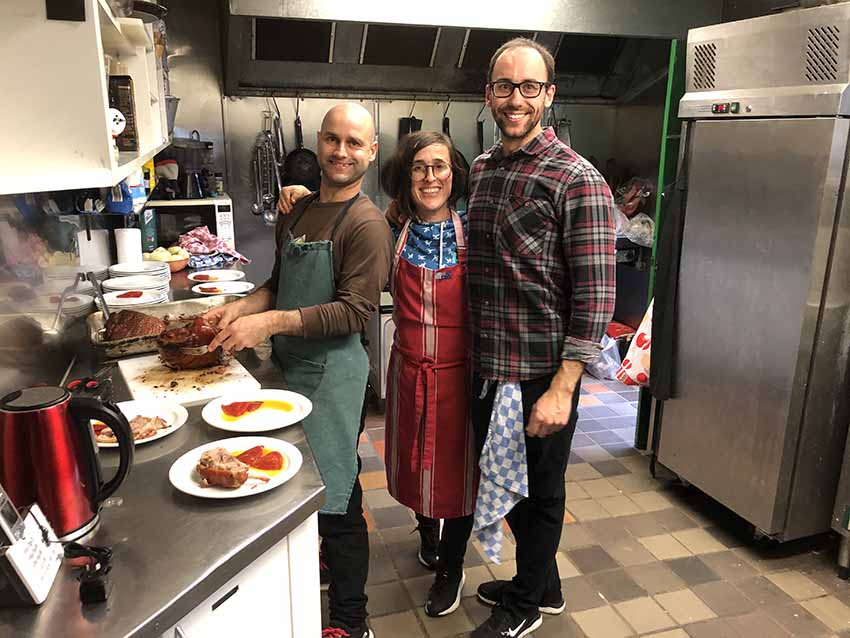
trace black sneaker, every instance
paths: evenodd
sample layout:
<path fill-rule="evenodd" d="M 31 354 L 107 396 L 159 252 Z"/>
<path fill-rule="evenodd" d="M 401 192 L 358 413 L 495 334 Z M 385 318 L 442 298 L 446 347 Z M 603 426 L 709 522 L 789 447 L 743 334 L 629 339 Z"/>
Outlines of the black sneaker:
<path fill-rule="evenodd" d="M 465 575 L 463 571 L 457 572 L 445 570 L 438 570 L 434 582 L 429 591 L 428 598 L 425 605 L 425 612 L 428 616 L 435 617 L 445 616 L 455 611 L 460 604 L 462 588 L 465 582 Z"/>
<path fill-rule="evenodd" d="M 501 603 L 504 589 L 511 581 L 503 580 L 494 580 L 480 584 L 477 591 L 477 598 L 486 605 L 491 606 L 495 606 Z M 543 599 L 540 604 L 539 611 L 546 614 L 553 615 L 561 614 L 565 608 L 565 602 L 559 588 L 557 591 L 546 592 Z"/>
<path fill-rule="evenodd" d="M 504 608 L 496 606 L 493 610 L 490 617 L 480 626 L 472 632 L 471 638 L 521 638 L 530 634 L 542 625 L 542 617 L 538 612 L 522 618 L 514 615 Z"/>
<path fill-rule="evenodd" d="M 327 627 L 322 630 L 321 638 L 374 638 L 374 635 L 370 628 L 364 624 L 362 627 L 355 629 L 343 626 L 344 625 L 334 625 Z"/>
<path fill-rule="evenodd" d="M 420 547 L 418 553 L 418 560 L 423 566 L 432 571 L 436 570 L 438 559 L 439 531 L 439 520 L 427 518 L 422 516 L 417 516 L 418 524 L 416 530 L 420 535 Z"/>

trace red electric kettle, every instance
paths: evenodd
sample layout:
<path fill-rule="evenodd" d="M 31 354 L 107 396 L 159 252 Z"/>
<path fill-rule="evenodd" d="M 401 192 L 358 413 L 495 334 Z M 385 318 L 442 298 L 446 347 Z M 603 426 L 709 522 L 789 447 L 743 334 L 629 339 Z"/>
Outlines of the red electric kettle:
<path fill-rule="evenodd" d="M 127 420 L 116 406 L 91 397 L 72 397 L 63 387 L 41 386 L 18 390 L 0 398 L 0 481 L 14 504 L 19 508 L 37 502 L 58 538 L 64 541 L 79 538 L 94 528 L 99 519 L 100 504 L 118 488 L 128 475 L 133 460 L 134 440 Z M 115 476 L 108 482 L 103 482 L 98 453 L 90 423 L 92 419 L 101 421 L 113 430 L 119 443 L 120 463 Z"/>

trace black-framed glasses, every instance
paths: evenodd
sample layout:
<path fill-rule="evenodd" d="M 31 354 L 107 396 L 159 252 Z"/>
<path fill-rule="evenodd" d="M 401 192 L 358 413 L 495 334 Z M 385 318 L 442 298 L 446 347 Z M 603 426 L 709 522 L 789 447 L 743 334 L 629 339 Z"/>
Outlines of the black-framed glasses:
<path fill-rule="evenodd" d="M 550 86 L 551 82 L 543 82 L 527 80 L 519 83 L 515 83 L 507 80 L 499 80 L 488 83 L 494 96 L 500 98 L 509 98 L 513 94 L 514 90 L 519 89 L 521 95 L 525 98 L 532 99 L 538 97 L 544 88 Z"/>
<path fill-rule="evenodd" d="M 440 180 L 445 179 L 451 174 L 452 170 L 451 165 L 442 162 L 438 162 L 434 164 L 427 164 L 417 163 L 413 164 L 410 170 L 410 174 L 413 181 L 421 181 L 425 179 L 427 175 L 428 169 L 431 169 L 435 178 Z"/>

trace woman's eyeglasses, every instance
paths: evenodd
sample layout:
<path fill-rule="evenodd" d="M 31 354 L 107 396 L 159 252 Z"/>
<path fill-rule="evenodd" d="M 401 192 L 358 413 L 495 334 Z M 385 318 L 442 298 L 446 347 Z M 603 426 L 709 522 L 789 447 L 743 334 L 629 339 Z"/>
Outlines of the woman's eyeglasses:
<path fill-rule="evenodd" d="M 434 178 L 442 180 L 450 176 L 452 172 L 451 165 L 441 162 L 433 164 L 428 164 L 414 163 L 410 170 L 410 174 L 413 181 L 421 181 L 425 179 L 429 169 L 432 171 Z"/>
<path fill-rule="evenodd" d="M 500 80 L 489 83 L 489 85 L 494 96 L 500 98 L 509 98 L 513 94 L 514 90 L 519 89 L 521 95 L 525 98 L 530 99 L 537 98 L 545 87 L 551 86 L 549 82 L 529 81 L 524 81 L 520 83 L 516 83 L 505 80 Z"/>

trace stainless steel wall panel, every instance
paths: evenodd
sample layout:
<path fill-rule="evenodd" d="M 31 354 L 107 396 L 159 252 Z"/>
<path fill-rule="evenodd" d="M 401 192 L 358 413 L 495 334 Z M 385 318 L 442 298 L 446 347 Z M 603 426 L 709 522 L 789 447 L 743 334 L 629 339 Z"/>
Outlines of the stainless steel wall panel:
<path fill-rule="evenodd" d="M 769 534 L 782 532 L 788 510 L 789 488 L 800 431 L 806 375 L 810 366 L 817 315 L 809 310 L 808 301 L 819 298 L 825 275 L 825 264 L 815 263 L 819 224 L 832 228 L 822 217 L 831 195 L 822 189 L 830 170 L 836 123 L 834 119 L 700 121 L 690 125 L 691 144 L 687 208 L 680 273 L 677 352 L 678 396 L 666 402 L 658 454 L 659 461 Z"/>

